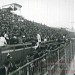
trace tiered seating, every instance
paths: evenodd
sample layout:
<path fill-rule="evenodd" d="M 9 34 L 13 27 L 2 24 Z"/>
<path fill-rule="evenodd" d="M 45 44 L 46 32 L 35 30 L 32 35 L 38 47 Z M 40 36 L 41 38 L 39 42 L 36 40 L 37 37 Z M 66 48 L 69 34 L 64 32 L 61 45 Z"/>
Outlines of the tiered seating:
<path fill-rule="evenodd" d="M 27 39 L 28 38 L 35 38 L 36 40 L 36 36 L 38 32 L 41 36 L 43 40 L 45 38 L 49 39 L 53 39 L 53 40 L 57 38 L 58 40 L 58 38 L 62 39 L 63 34 L 67 34 L 68 32 L 63 30 L 62 28 L 62 30 L 60 29 L 47 27 L 46 25 L 43 25 L 39 23 L 33 22 L 23 18 L 23 17 L 12 13 L 9 11 L 4 11 L 4 9 L 1 9 L 0 12 L 0 30 L 1 32 L 8 31 L 9 33 L 9 37 L 11 34 L 11 37 L 15 35 L 16 35 L 16 36 L 21 38 L 22 35 L 25 35 Z"/>

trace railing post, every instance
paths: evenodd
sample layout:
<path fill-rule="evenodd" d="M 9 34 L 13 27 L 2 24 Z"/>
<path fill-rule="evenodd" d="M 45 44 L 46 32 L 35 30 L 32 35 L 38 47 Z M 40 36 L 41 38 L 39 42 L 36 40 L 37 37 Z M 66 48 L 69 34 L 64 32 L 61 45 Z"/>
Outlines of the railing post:
<path fill-rule="evenodd" d="M 70 48 L 70 42 L 69 42 L 69 45 L 68 45 L 69 47 L 68 47 L 68 53 L 69 53 L 69 66 L 68 67 L 70 67 L 70 61 L 71 61 L 71 48 Z M 66 56 L 67 56 L 67 53 L 66 53 Z M 68 61 L 66 60 L 66 61 Z M 67 51 L 66 51 L 67 52 Z"/>
<path fill-rule="evenodd" d="M 71 53 L 71 61 L 72 59 L 72 41 L 70 41 L 70 47 L 71 51 L 70 49 Z"/>
<path fill-rule="evenodd" d="M 66 48 L 65 50 L 65 65 L 66 63 Z M 66 42 L 65 45 L 66 47 Z"/>
<path fill-rule="evenodd" d="M 59 55 L 59 48 L 57 52 L 58 54 L 58 69 L 57 73 L 58 71 L 58 75 L 60 75 L 60 67 L 59 58 L 60 60 Z"/>
<path fill-rule="evenodd" d="M 50 48 L 49 50 L 49 56 L 48 60 L 49 58 L 48 63 L 48 74 L 51 75 L 52 74 L 51 70 L 51 66 L 52 62 L 49 61 L 51 61 L 50 57 L 51 58 L 50 54 L 51 54 Z"/>
<path fill-rule="evenodd" d="M 29 68 L 27 64 L 26 69 L 26 75 L 29 75 Z"/>
<path fill-rule="evenodd" d="M 29 70 L 29 64 L 27 67 L 27 75 L 30 75 Z M 27 62 L 28 64 L 29 60 L 28 58 L 30 57 L 27 57 Z"/>
<path fill-rule="evenodd" d="M 66 56 L 67 52 L 66 54 L 66 48 L 65 48 L 64 52 L 65 50 L 64 54 L 65 52 L 65 65 L 67 65 L 67 61 L 66 58 L 67 60 Z M 66 67 L 65 69 L 65 75 L 66 73 Z M 66 43 L 65 42 L 65 47 L 66 47 Z"/>
<path fill-rule="evenodd" d="M 72 42 L 72 60 L 74 56 L 74 55 L 73 52 L 74 54 L 73 49 L 73 40 Z"/>
<path fill-rule="evenodd" d="M 41 68 L 40 67 L 41 71 L 41 75 L 43 75 L 43 69 L 42 71 L 43 66 L 42 59 L 41 60 L 41 66 L 40 64 Z"/>
<path fill-rule="evenodd" d="M 48 66 L 47 62 L 48 64 L 48 55 L 47 53 L 45 60 L 46 58 L 46 72 L 48 70 L 47 66 Z"/>

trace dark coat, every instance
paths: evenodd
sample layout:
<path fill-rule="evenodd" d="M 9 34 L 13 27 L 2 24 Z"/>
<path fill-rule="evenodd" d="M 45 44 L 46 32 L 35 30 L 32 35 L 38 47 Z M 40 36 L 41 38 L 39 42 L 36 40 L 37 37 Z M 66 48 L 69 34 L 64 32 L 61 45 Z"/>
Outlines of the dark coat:
<path fill-rule="evenodd" d="M 5 67 L 1 67 L 0 70 L 0 75 L 6 75 L 6 72 Z"/>

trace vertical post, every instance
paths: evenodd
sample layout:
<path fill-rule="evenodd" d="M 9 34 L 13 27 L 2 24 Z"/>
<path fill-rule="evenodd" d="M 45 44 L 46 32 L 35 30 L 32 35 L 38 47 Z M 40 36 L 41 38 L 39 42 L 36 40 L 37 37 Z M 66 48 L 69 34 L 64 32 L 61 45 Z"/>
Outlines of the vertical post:
<path fill-rule="evenodd" d="M 27 67 L 27 75 L 31 75 L 29 73 L 29 64 Z M 27 64 L 29 61 L 29 56 L 27 56 Z"/>
<path fill-rule="evenodd" d="M 68 50 L 69 48 L 68 54 L 69 52 L 69 67 L 70 65 L 71 57 L 71 53 L 70 50 L 71 52 L 70 48 L 71 50 L 70 45 L 70 41 L 69 43 L 69 47 Z"/>
<path fill-rule="evenodd" d="M 72 51 L 71 40 L 70 43 L 70 47 L 71 57 L 71 61 L 72 59 Z"/>
<path fill-rule="evenodd" d="M 59 48 L 57 52 L 58 54 L 58 72 L 57 70 L 58 74 L 59 75 L 60 75 L 60 68 L 59 57 Z"/>
<path fill-rule="evenodd" d="M 27 75 L 29 75 L 29 64 L 27 67 Z"/>
<path fill-rule="evenodd" d="M 73 40 L 72 43 L 72 60 L 74 55 L 73 52 L 74 54 L 73 49 Z"/>
<path fill-rule="evenodd" d="M 42 60 L 41 58 L 41 62 L 40 69 L 41 75 L 42 75 Z"/>
<path fill-rule="evenodd" d="M 45 70 L 47 74 L 47 61 L 48 57 L 47 59 L 48 55 L 47 57 L 48 54 L 44 53 L 47 55 L 45 55 L 45 59 L 44 63 L 45 61 L 45 66 L 46 70 Z"/>
<path fill-rule="evenodd" d="M 29 75 L 29 64 L 27 67 L 27 75 Z"/>
<path fill-rule="evenodd" d="M 67 63 L 66 60 L 67 62 L 66 58 L 67 60 L 66 56 L 67 52 L 66 54 L 66 48 L 65 48 L 64 52 L 65 50 L 64 54 L 65 52 L 65 65 L 63 66 L 67 65 Z M 65 75 L 66 73 L 66 67 L 64 69 L 65 71 Z M 65 42 L 65 47 L 66 47 L 66 43 Z M 63 62 L 63 64 L 64 64 L 64 63 Z"/>
<path fill-rule="evenodd" d="M 73 65 L 73 70 L 74 68 L 74 61 L 75 63 L 74 58 L 74 54 L 73 45 L 73 41 L 75 40 L 72 40 L 72 53 Z"/>
<path fill-rule="evenodd" d="M 51 52 L 49 47 L 48 59 L 48 66 L 47 64 L 48 68 L 47 71 L 48 69 L 48 74 L 51 75 L 51 64 L 53 64 L 49 61 L 51 61 L 50 57 L 51 59 L 50 54 Z"/>
<path fill-rule="evenodd" d="M 65 52 L 65 65 L 66 63 L 66 49 L 64 50 Z M 66 47 L 66 42 L 65 45 Z"/>

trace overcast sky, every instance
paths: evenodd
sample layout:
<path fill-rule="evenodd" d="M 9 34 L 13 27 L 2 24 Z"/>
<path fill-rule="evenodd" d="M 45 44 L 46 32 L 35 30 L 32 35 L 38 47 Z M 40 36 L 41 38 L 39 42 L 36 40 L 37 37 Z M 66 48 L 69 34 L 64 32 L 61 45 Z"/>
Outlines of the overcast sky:
<path fill-rule="evenodd" d="M 54 27 L 64 27 L 65 29 L 65 27 L 69 28 L 73 28 L 72 27 L 74 23 L 74 0 L 0 0 L 0 8 L 3 4 L 4 5 L 12 3 L 18 3 L 22 5 L 21 13 L 26 19 L 40 23 L 46 24 L 47 26 Z"/>

